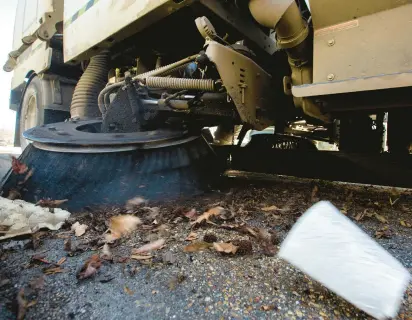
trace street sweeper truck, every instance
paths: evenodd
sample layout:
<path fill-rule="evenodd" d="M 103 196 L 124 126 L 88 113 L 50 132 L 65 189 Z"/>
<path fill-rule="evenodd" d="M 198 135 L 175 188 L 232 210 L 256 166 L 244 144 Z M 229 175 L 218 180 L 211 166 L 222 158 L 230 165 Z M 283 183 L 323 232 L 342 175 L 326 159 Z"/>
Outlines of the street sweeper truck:
<path fill-rule="evenodd" d="M 412 103 L 412 43 L 410 39 L 412 0 L 309 0 L 18 0 L 13 49 L 3 67 L 6 72 L 14 72 L 9 107 L 17 112 L 16 144 L 26 148 L 23 156 L 36 167 L 52 165 L 55 178 L 46 180 L 48 185 L 67 179 L 73 182 L 61 190 L 57 186 L 52 197 L 66 197 L 76 190 L 88 189 L 87 194 L 95 192 L 105 198 L 115 176 L 119 183 L 117 189 L 134 189 L 148 190 L 148 180 L 163 186 L 147 192 L 159 195 L 167 191 L 184 193 L 197 188 L 197 172 L 204 174 L 212 164 L 206 160 L 213 152 L 213 147 L 223 141 L 236 141 L 240 145 L 249 130 L 262 130 L 273 126 L 272 135 L 279 138 L 289 136 L 294 122 L 303 121 L 309 126 L 323 129 L 311 132 L 310 138 L 337 143 L 341 151 L 352 152 L 381 153 L 384 134 L 384 117 L 388 114 L 388 147 L 390 153 L 408 153 L 412 137 L 409 122 Z M 179 191 L 170 183 L 174 179 L 181 181 Z M 292 133 L 296 140 L 301 132 L 308 139 L 307 130 Z M 37 183 L 39 191 L 35 196 L 45 196 L 43 187 Z M 217 127 L 214 136 L 206 133 L 210 127 Z M 99 175 L 99 183 L 89 184 L 95 177 Z"/>

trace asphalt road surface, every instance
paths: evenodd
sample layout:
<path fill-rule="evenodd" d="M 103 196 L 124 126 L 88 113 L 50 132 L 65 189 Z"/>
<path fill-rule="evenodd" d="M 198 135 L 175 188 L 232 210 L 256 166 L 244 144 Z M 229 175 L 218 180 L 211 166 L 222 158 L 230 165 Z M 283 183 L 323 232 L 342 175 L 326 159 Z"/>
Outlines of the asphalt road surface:
<path fill-rule="evenodd" d="M 18 308 L 16 297 L 23 287 L 27 308 L 25 319 L 291 319 L 370 319 L 368 316 L 295 268 L 280 259 L 252 236 L 239 231 L 239 224 L 265 230 L 275 235 L 271 241 L 276 248 L 301 214 L 317 200 L 329 200 L 400 261 L 407 268 L 412 268 L 412 234 L 411 221 L 412 199 L 408 191 L 337 185 L 333 183 L 290 181 L 272 183 L 242 182 L 233 180 L 219 190 L 200 197 L 165 203 L 148 203 L 146 208 L 134 208 L 130 213 L 141 218 L 144 222 L 136 231 L 111 245 L 112 261 L 102 260 L 102 265 L 92 277 L 79 281 L 76 276 L 84 263 L 93 254 L 102 254 L 102 239 L 110 217 L 127 212 L 124 208 L 89 209 L 71 216 L 69 223 L 60 230 L 39 235 L 39 241 L 28 238 L 0 242 L 0 319 L 15 319 Z M 196 252 L 184 252 L 185 246 L 202 240 L 206 233 L 215 235 L 218 241 L 250 240 L 254 249 L 243 254 L 222 254 L 212 249 Z M 198 215 L 217 205 L 227 209 L 224 216 L 196 226 L 185 216 L 194 208 Z M 145 260 L 130 259 L 132 250 L 159 238 L 165 239 L 165 245 L 160 249 L 152 252 L 152 258 Z M 412 288 L 408 287 L 398 319 L 412 319 Z M 84 235 L 76 238 L 70 230 L 70 225 L 77 221 L 89 226 Z M 67 239 L 71 239 L 70 252 L 64 250 Z M 186 240 L 191 231 L 196 233 L 191 241 Z M 390 230 L 381 238 L 376 238 L 383 230 Z M 62 262 L 60 268 L 51 270 L 58 261 Z M 40 277 L 44 277 L 45 283 L 35 284 Z"/>

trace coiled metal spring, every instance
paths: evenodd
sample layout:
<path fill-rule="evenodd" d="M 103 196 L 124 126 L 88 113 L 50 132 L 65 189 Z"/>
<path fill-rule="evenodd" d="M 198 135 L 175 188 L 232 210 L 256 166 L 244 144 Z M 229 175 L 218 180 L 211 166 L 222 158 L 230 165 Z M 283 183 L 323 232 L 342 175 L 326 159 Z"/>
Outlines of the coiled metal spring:
<path fill-rule="evenodd" d="M 214 80 L 208 79 L 196 79 L 178 78 L 156 77 L 148 77 L 146 80 L 146 84 L 148 87 L 155 88 L 173 89 L 180 90 L 190 90 L 211 91 L 215 91 L 215 85 Z"/>

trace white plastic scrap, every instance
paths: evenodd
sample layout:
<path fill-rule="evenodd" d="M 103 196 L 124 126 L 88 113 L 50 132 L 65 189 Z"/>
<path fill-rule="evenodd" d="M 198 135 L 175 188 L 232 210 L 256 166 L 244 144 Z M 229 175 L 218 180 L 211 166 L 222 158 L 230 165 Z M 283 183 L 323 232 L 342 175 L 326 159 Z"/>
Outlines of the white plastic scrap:
<path fill-rule="evenodd" d="M 310 208 L 296 223 L 282 244 L 279 252 L 279 256 L 289 262 L 357 307 L 375 318 L 380 319 L 394 318 L 397 314 L 402 300 L 403 294 L 410 280 L 410 274 L 400 263 L 329 202 L 322 201 Z"/>
<path fill-rule="evenodd" d="M 49 209 L 40 207 L 22 200 L 11 200 L 0 197 L 0 226 L 8 227 L 8 230 L 0 233 L 0 240 L 15 237 L 21 235 L 33 233 L 42 228 L 47 228 L 51 230 L 58 230 L 63 224 L 65 220 L 69 218 L 70 212 L 57 208 L 54 209 L 54 213 L 51 213 Z"/>

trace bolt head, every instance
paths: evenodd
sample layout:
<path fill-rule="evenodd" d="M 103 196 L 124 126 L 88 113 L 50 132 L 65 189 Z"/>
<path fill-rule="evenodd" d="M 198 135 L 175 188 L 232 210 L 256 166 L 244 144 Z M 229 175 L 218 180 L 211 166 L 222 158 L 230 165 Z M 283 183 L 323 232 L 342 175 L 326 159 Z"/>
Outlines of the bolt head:
<path fill-rule="evenodd" d="M 335 75 L 333 74 L 329 74 L 327 77 L 327 78 L 329 81 L 333 81 L 335 79 Z"/>
<path fill-rule="evenodd" d="M 330 39 L 328 42 L 328 46 L 333 46 L 335 44 L 335 40 L 334 39 Z"/>

